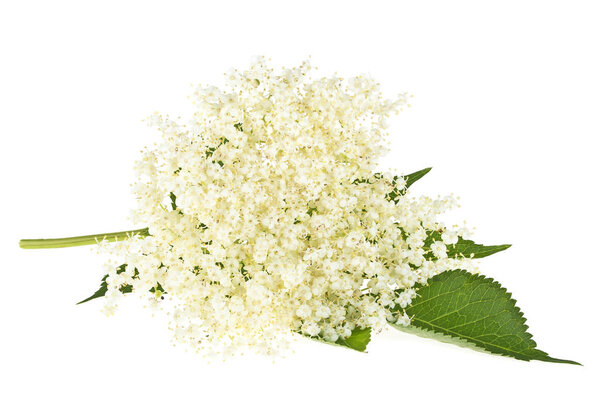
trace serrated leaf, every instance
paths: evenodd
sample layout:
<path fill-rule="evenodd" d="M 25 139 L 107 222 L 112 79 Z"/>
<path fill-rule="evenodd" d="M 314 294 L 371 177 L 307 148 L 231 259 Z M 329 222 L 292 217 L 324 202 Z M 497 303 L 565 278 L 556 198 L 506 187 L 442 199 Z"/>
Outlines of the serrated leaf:
<path fill-rule="evenodd" d="M 109 275 L 107 273 L 101 280 L 100 288 L 91 296 L 77 303 L 77 305 L 87 302 L 91 300 L 105 296 L 107 292 L 108 288 L 106 281 Z M 129 284 L 123 284 L 119 289 L 121 293 L 131 293 L 133 290 L 133 286 Z M 122 264 L 116 269 L 116 273 L 119 274 L 123 273 L 126 270 L 127 264 Z M 134 279 L 137 275 L 137 269 L 135 269 Z"/>
<path fill-rule="evenodd" d="M 301 334 L 313 340 L 317 341 L 331 345 L 344 347 L 352 349 L 361 352 L 365 352 L 368 344 L 370 342 L 371 330 L 370 328 L 355 328 L 351 334 L 348 338 L 342 339 L 341 338 L 334 342 L 327 341 L 320 337 L 313 337 L 303 334 Z"/>
<path fill-rule="evenodd" d="M 101 280 L 100 288 L 93 294 L 89 297 L 77 303 L 77 305 L 87 302 L 91 300 L 105 296 L 108 289 L 106 281 L 109 275 L 107 273 Z M 126 270 L 127 264 L 122 264 L 117 268 L 116 273 L 119 274 L 123 273 Z M 120 290 L 124 293 L 129 293 L 122 291 L 128 289 L 122 289 Z M 131 286 L 128 291 L 131 292 Z"/>
<path fill-rule="evenodd" d="M 89 297 L 77 303 L 77 305 L 87 302 L 91 300 L 105 296 L 105 295 L 107 291 L 107 285 L 106 280 L 108 277 L 108 275 L 105 275 L 102 279 L 101 281 L 100 288 L 93 294 Z"/>
<path fill-rule="evenodd" d="M 490 278 L 460 270 L 452 270 L 440 274 L 430 279 L 428 285 L 419 289 L 419 296 L 404 310 L 412 319 L 409 327 L 394 325 L 397 329 L 409 331 L 420 328 L 420 335 L 425 336 L 429 333 L 445 336 L 447 340 L 462 346 L 474 346 L 495 354 L 503 355 L 527 361 L 534 360 L 562 363 L 580 364 L 574 361 L 554 358 L 536 348 L 536 344 L 527 330 L 526 320 L 509 293 L 497 282 Z"/>
<path fill-rule="evenodd" d="M 511 247 L 511 244 L 495 245 L 487 246 L 475 243 L 474 241 L 458 237 L 458 242 L 453 245 L 446 245 L 448 257 L 453 258 L 482 258 L 505 250 Z M 430 245 L 436 241 L 442 241 L 441 234 L 439 231 L 434 230 L 429 232 L 424 244 L 425 251 L 430 249 Z M 435 256 L 430 252 L 426 252 L 425 257 L 429 260 Z"/>
<path fill-rule="evenodd" d="M 437 332 L 432 331 L 412 325 L 407 326 L 390 323 L 391 326 L 397 329 L 407 333 L 419 336 L 419 337 L 431 339 L 446 343 L 448 343 L 475 350 L 481 352 L 490 353 L 483 348 L 481 348 L 465 339 L 450 336 Z"/>

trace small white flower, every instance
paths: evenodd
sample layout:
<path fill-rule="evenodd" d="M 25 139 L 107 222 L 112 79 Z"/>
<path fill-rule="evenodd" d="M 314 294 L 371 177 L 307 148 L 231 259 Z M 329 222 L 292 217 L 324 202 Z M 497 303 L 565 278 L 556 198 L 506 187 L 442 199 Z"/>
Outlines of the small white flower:
<path fill-rule="evenodd" d="M 458 235 L 455 231 L 446 230 L 442 233 L 441 237 L 444 244 L 449 245 L 453 245 L 457 243 L 458 241 Z"/>
<path fill-rule="evenodd" d="M 303 319 L 307 318 L 311 316 L 312 312 L 311 308 L 307 305 L 306 304 L 302 304 L 296 311 L 296 315 L 301 318 Z"/>
<path fill-rule="evenodd" d="M 447 250 L 446 246 L 443 242 L 439 241 L 437 241 L 430 245 L 432 252 L 438 259 L 442 259 L 447 257 Z"/>
<path fill-rule="evenodd" d="M 405 313 L 401 314 L 403 315 L 398 315 L 396 320 L 396 324 L 404 326 L 409 326 L 411 321 L 410 317 Z"/>
<path fill-rule="evenodd" d="M 316 336 L 320 333 L 321 329 L 320 328 L 316 323 L 312 322 L 305 322 L 307 323 L 303 324 L 301 329 L 303 333 L 304 333 L 310 336 Z"/>

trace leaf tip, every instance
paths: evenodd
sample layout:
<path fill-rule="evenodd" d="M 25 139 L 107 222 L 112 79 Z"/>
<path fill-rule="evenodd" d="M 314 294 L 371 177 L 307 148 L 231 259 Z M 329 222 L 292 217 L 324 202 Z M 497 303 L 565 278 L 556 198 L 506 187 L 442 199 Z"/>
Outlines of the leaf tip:
<path fill-rule="evenodd" d="M 548 356 L 544 359 L 540 359 L 540 361 L 553 362 L 551 363 L 567 364 L 574 365 L 583 367 L 583 364 L 573 360 L 561 359 L 554 358 L 549 356 Z"/>

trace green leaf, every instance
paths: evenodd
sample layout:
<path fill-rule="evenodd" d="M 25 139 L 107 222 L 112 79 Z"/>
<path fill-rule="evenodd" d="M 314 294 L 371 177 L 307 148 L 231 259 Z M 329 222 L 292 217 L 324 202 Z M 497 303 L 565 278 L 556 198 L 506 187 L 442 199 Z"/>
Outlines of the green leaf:
<path fill-rule="evenodd" d="M 105 275 L 102 279 L 101 281 L 100 288 L 93 294 L 89 297 L 77 303 L 77 305 L 87 302 L 94 299 L 102 297 L 106 294 L 107 290 L 107 285 L 106 280 L 108 277 L 108 275 Z"/>
<path fill-rule="evenodd" d="M 301 334 L 313 340 L 325 343 L 330 345 L 346 347 L 360 352 L 365 352 L 368 343 L 370 342 L 371 330 L 370 328 L 355 328 L 349 337 L 344 339 L 339 338 L 337 341 L 333 342 L 327 341 L 322 338 L 318 336 L 314 337 L 309 336 L 305 334 Z"/>
<path fill-rule="evenodd" d="M 413 173 L 403 176 L 402 178 L 404 181 L 404 188 L 398 188 L 397 181 L 401 178 L 395 175 L 392 181 L 393 188 L 391 192 L 386 195 L 386 199 L 389 201 L 393 201 L 396 205 L 399 201 L 399 197 L 405 194 L 407 190 L 411 185 L 424 176 L 433 168 L 429 167 Z"/>
<path fill-rule="evenodd" d="M 449 257 L 461 257 L 463 256 L 469 258 L 482 258 L 510 248 L 512 244 L 486 246 L 478 244 L 471 240 L 467 240 L 460 237 L 455 245 L 447 246 L 447 252 Z"/>
<path fill-rule="evenodd" d="M 448 343 L 475 350 L 481 352 L 489 353 L 489 351 L 479 347 L 471 342 L 465 339 L 449 336 L 439 332 L 436 332 L 412 325 L 406 326 L 393 324 L 389 324 L 393 327 L 407 333 L 416 335 L 425 338 L 433 339 L 441 342 Z"/>
<path fill-rule="evenodd" d="M 395 175 L 392 180 L 393 189 L 384 197 L 389 201 L 393 201 L 396 205 L 399 201 L 399 197 L 405 194 L 407 189 L 415 182 L 427 174 L 432 169 L 431 167 L 400 177 Z M 380 173 L 374 173 L 372 178 L 356 178 L 352 183 L 356 185 L 364 183 L 371 184 L 373 181 L 382 179 L 383 175 Z M 401 177 L 404 181 L 404 187 L 398 189 L 398 181 Z"/>
<path fill-rule="evenodd" d="M 430 167 L 412 173 L 404 176 L 405 184 L 405 188 L 402 192 L 403 195 L 405 193 L 405 189 L 407 189 L 418 180 L 420 179 L 428 173 L 432 168 Z"/>
<path fill-rule="evenodd" d="M 446 245 L 448 258 L 460 258 L 464 257 L 469 258 L 482 258 L 505 250 L 511 247 L 511 244 L 496 245 L 488 246 L 478 244 L 471 240 L 464 239 L 460 236 L 457 243 L 453 245 Z M 428 235 L 424 243 L 424 250 L 430 250 L 430 245 L 436 241 L 442 241 L 441 232 L 436 230 L 428 231 Z M 435 256 L 430 252 L 426 252 L 425 256 L 429 261 Z"/>
<path fill-rule="evenodd" d="M 87 302 L 91 300 L 105 296 L 107 292 L 108 288 L 106 281 L 109 275 L 107 273 L 101 280 L 100 288 L 93 294 L 89 297 L 77 303 L 77 305 Z M 121 293 L 131 293 L 133 290 L 133 286 L 129 284 L 123 284 L 119 289 Z M 119 274 L 123 273 L 126 270 L 127 264 L 122 264 L 116 269 L 116 273 Z M 136 268 L 134 271 L 134 278 L 136 278 L 138 272 Z"/>
<path fill-rule="evenodd" d="M 105 296 L 108 289 L 106 281 L 109 275 L 108 274 L 103 277 L 101 281 L 100 288 L 93 294 L 89 297 L 77 303 L 77 305 L 87 302 L 91 300 Z M 127 264 L 122 264 L 117 268 L 116 273 L 119 274 L 123 273 L 126 269 Z M 131 292 L 131 285 L 126 285 L 129 286 L 129 291 L 127 292 L 125 286 L 120 290 L 124 293 L 128 293 Z"/>
<path fill-rule="evenodd" d="M 339 338 L 335 343 L 339 345 L 347 347 L 361 352 L 365 352 L 367 346 L 370 341 L 371 335 L 371 328 L 365 328 L 361 329 L 359 328 L 355 328 L 349 337 L 344 339 Z"/>
<path fill-rule="evenodd" d="M 430 279 L 428 285 L 419 289 L 419 295 L 404 311 L 412 317 L 410 326 L 393 325 L 395 328 L 423 336 L 438 338 L 460 345 L 484 350 L 491 353 L 503 355 L 526 361 L 536 360 L 561 363 L 580 364 L 574 361 L 553 358 L 546 353 L 536 348 L 536 344 L 527 330 L 526 320 L 509 293 L 498 282 L 481 275 L 472 274 L 463 270 L 452 270 L 440 274 Z"/>

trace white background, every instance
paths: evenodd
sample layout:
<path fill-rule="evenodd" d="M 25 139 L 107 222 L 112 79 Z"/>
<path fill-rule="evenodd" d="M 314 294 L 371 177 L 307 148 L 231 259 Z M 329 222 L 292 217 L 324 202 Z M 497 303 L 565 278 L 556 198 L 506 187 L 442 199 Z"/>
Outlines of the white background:
<path fill-rule="evenodd" d="M 598 251 L 600 246 L 598 220 L 598 152 L 600 101 L 600 15 L 597 2 L 558 1 L 262 2 L 110 2 L 2 1 L 0 11 L 1 262 L 0 413 L 7 415 L 302 414 L 493 414 L 598 414 Z M 413 187 L 415 193 L 443 194 L 452 192 L 462 197 L 462 207 L 451 216 L 477 227 L 475 239 L 486 244 L 513 243 L 512 249 L 482 261 L 482 270 L 509 288 L 525 313 L 538 345 L 553 356 L 581 361 L 585 367 L 519 361 L 479 353 L 397 332 L 375 335 L 367 355 L 301 340 L 285 358 L 276 361 L 250 356 L 225 362 L 210 362 L 173 344 L 164 318 L 154 317 L 132 298 L 112 319 L 101 314 L 99 301 L 76 307 L 74 303 L 96 290 L 103 263 L 88 247 L 41 251 L 18 250 L 17 239 L 77 235 L 130 228 L 132 165 L 141 148 L 159 137 L 140 120 L 155 110 L 175 115 L 189 113 L 190 82 L 221 83 L 222 73 L 232 67 L 244 67 L 258 54 L 269 56 L 275 65 L 296 65 L 310 55 L 323 75 L 338 71 L 342 75 L 367 73 L 378 79 L 389 96 L 404 91 L 414 94 L 413 107 L 392 121 L 393 152 L 383 163 L 406 173 L 431 165 L 435 170 Z"/>

